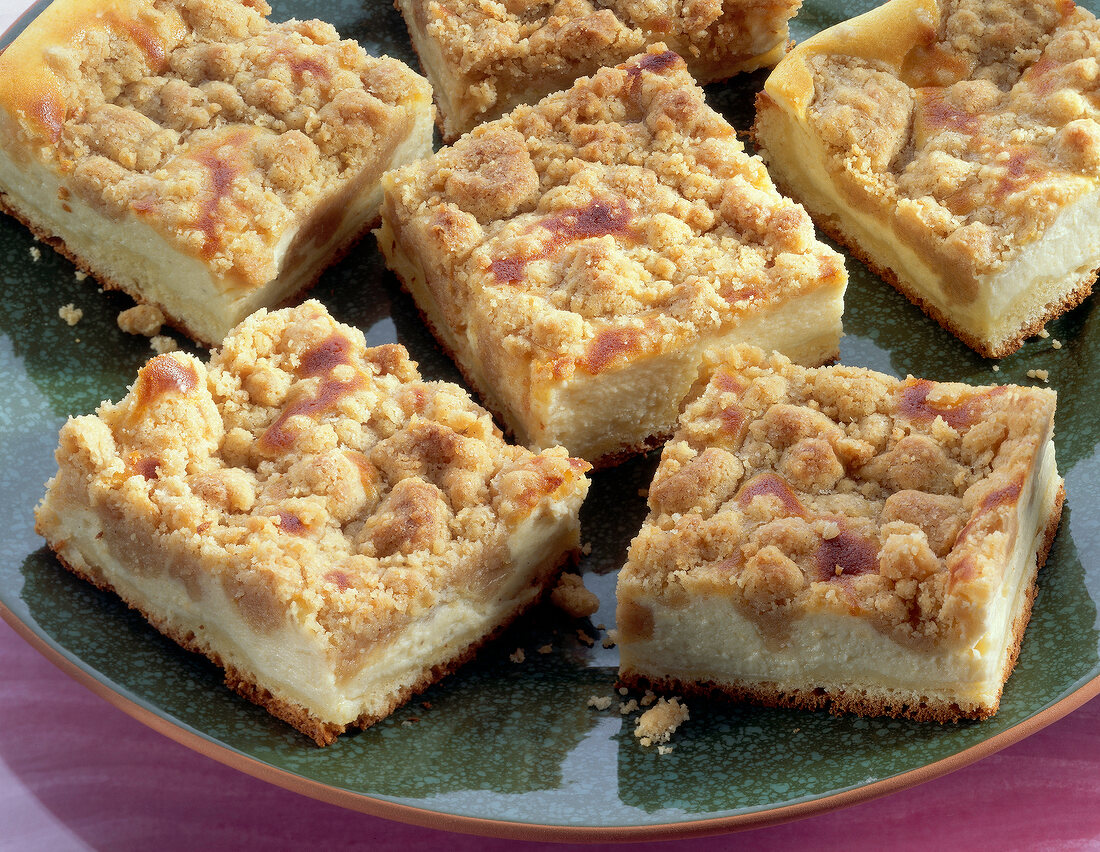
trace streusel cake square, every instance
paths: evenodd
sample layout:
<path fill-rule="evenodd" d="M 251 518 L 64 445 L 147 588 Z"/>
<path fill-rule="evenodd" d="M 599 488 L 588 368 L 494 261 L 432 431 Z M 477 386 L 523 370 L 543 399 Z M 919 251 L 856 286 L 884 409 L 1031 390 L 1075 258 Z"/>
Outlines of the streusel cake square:
<path fill-rule="evenodd" d="M 537 454 L 506 444 L 488 415 L 457 385 L 423 381 L 400 345 L 367 348 L 361 331 L 336 323 L 317 301 L 292 309 L 256 313 L 231 333 L 206 365 L 180 352 L 152 358 L 121 403 L 103 403 L 95 415 L 73 418 L 61 429 L 57 473 L 36 513 L 38 530 L 70 571 L 118 594 L 167 636 L 223 666 L 227 685 L 325 745 L 350 725 L 368 726 L 471 656 L 478 646 L 536 600 L 579 546 L 578 510 L 587 490 L 586 464 L 557 448 Z"/>
<path fill-rule="evenodd" d="M 778 185 L 806 205 L 818 225 L 841 241 L 930 316 L 978 352 L 992 358 L 1010 354 L 1051 319 L 1081 302 L 1090 293 L 1100 262 L 1100 108 L 1096 68 L 1100 55 L 1100 26 L 1093 15 L 1068 0 L 894 0 L 805 41 L 777 66 L 758 99 L 756 142 Z"/>
<path fill-rule="evenodd" d="M 1057 529 L 1064 492 L 1056 467 L 1052 435 L 1056 398 L 1052 390 L 1011 386 L 981 387 L 892 377 L 853 367 L 806 369 L 751 347 L 738 347 L 719 359 L 705 392 L 685 410 L 675 437 L 666 447 L 649 492 L 650 513 L 618 578 L 617 628 L 622 680 L 684 691 L 721 693 L 765 704 L 943 721 L 992 716 L 1015 663 L 1035 592 L 1035 581 Z"/>
<path fill-rule="evenodd" d="M 659 45 L 624 64 L 581 79 L 572 88 L 476 129 L 433 157 L 386 174 L 379 244 L 387 259 L 473 387 L 521 442 L 538 447 L 559 445 L 599 466 L 657 444 L 671 433 L 681 405 L 695 383 L 705 350 L 744 340 L 782 351 L 804 364 L 819 364 L 837 356 L 846 274 L 841 256 L 817 240 L 803 208 L 779 195 L 759 159 L 746 156 L 733 128 L 706 104 L 679 56 Z"/>
<path fill-rule="evenodd" d="M 689 70 L 701 84 L 725 79 L 737 73 L 774 65 L 786 51 L 789 21 L 801 5 L 801 0 L 694 0 L 688 3 L 671 0 L 503 0 L 396 0 L 437 100 L 444 140 L 452 141 L 478 124 L 497 118 L 520 104 L 533 104 L 546 95 L 569 87 L 576 79 L 624 61 L 656 42 L 663 42 L 686 58 Z"/>
<path fill-rule="evenodd" d="M 268 22 L 264 0 L 55 0 L 0 56 L 0 205 L 96 278 L 101 286 L 120 289 L 163 310 L 171 322 L 202 343 L 217 345 L 230 329 L 259 307 L 279 305 L 305 288 L 378 219 L 381 172 L 432 151 L 433 109 L 429 84 L 395 59 L 369 57 L 354 41 L 341 41 L 331 25 L 318 21 Z"/>

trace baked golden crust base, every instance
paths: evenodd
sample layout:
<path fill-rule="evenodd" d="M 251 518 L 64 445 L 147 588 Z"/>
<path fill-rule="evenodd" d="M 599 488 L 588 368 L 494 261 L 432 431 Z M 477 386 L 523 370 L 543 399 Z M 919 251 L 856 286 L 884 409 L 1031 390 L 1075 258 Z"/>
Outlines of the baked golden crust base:
<path fill-rule="evenodd" d="M 895 0 L 818 35 L 799 46 L 777 66 L 758 99 L 754 138 L 775 179 L 808 207 L 815 220 L 931 316 L 983 355 L 999 358 L 1016 350 L 1026 337 L 1088 296 L 1100 260 L 1091 211 L 1100 188 L 1100 117 L 1089 67 L 1097 61 L 1100 25 L 1090 13 L 1060 0 L 1029 4 L 1009 0 Z"/>
<path fill-rule="evenodd" d="M 817 240 L 805 211 L 777 194 L 759 160 L 746 156 L 733 128 L 707 106 L 679 56 L 660 45 L 616 68 L 607 68 L 532 107 L 520 106 L 504 119 L 482 126 L 432 157 L 386 175 L 379 247 L 434 331 L 486 403 L 521 442 L 536 446 L 559 444 L 599 465 L 654 445 L 672 428 L 682 400 L 694 386 L 704 351 L 737 339 L 777 348 L 808 364 L 836 357 L 846 275 L 841 257 Z"/>
<path fill-rule="evenodd" d="M 587 489 L 586 464 L 555 448 L 538 455 L 506 444 L 486 413 L 458 386 L 422 380 L 401 346 L 366 347 L 362 333 L 335 322 L 317 302 L 289 310 L 257 313 L 229 336 L 207 365 L 180 353 L 158 356 L 143 368 L 129 394 L 119 404 L 103 403 L 96 415 L 72 419 L 61 429 L 57 472 L 36 512 L 36 528 L 73 572 L 115 592 L 165 634 L 227 669 L 227 683 L 323 744 L 349 725 L 371 724 L 453 667 L 535 601 L 579 546 L 577 511 Z"/>
<path fill-rule="evenodd" d="M 469 0 L 394 0 L 405 19 L 414 47 L 437 96 L 439 125 L 445 141 L 451 142 L 478 124 L 497 118 L 520 104 L 533 104 L 552 92 L 569 87 L 575 79 L 623 62 L 652 43 L 663 42 L 686 59 L 690 73 L 701 83 L 715 82 L 739 73 L 773 65 L 783 56 L 788 38 L 788 22 L 801 5 L 801 0 L 771 0 L 763 3 L 744 0 L 702 0 L 690 4 L 617 0 L 595 4 L 586 0 L 537 0 L 528 3 L 476 2 Z"/>

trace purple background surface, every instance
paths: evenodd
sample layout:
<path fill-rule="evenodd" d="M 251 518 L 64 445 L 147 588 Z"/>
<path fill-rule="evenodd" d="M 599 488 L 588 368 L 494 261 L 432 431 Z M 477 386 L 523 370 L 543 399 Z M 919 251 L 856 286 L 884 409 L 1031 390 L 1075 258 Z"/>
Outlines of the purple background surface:
<path fill-rule="evenodd" d="M 61 672 L 0 621 L 0 848 L 18 850 L 87 850 L 300 849 L 500 850 L 578 848 L 570 844 L 521 843 L 475 837 L 406 825 L 341 809 L 265 783 L 192 751 L 145 727 Z M 931 782 L 863 804 L 790 823 L 729 835 L 643 845 L 646 850 L 673 848 L 696 852 L 719 849 L 760 850 L 811 848 L 816 852 L 875 850 L 981 849 L 1100 850 L 1100 697 L 1029 738 L 979 762 Z M 603 844 L 583 848 L 624 848 Z"/>

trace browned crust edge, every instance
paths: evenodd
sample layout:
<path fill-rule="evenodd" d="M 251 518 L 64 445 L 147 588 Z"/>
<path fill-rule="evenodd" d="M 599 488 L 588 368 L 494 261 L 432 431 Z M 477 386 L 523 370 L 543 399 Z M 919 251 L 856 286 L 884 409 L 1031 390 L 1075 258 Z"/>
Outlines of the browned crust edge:
<path fill-rule="evenodd" d="M 129 296 L 138 304 L 148 304 L 158 309 L 165 316 L 165 323 L 206 348 L 216 348 L 222 341 L 209 341 L 192 330 L 183 319 L 172 314 L 163 306 L 134 289 L 123 285 L 96 270 L 81 256 L 69 248 L 63 238 L 44 229 L 32 221 L 10 202 L 8 193 L 0 192 L 0 212 L 8 214 L 30 230 L 37 240 L 49 246 L 95 280 L 103 290 L 117 290 Z M 380 223 L 380 211 L 376 216 L 368 220 L 330 253 L 326 261 L 318 265 L 316 273 L 296 291 L 274 307 L 283 307 L 297 304 L 318 282 L 321 276 L 327 269 L 343 260 L 355 245 Z"/>
<path fill-rule="evenodd" d="M 996 699 L 989 706 L 964 709 L 954 702 L 934 702 L 922 697 L 918 702 L 894 702 L 844 690 L 831 691 L 825 687 L 785 690 L 773 682 L 747 683 L 742 682 L 720 683 L 713 681 L 686 681 L 671 677 L 656 677 L 621 670 L 617 682 L 628 687 L 739 701 L 770 708 L 800 709 L 813 711 L 824 709 L 834 715 L 854 714 L 864 716 L 885 716 L 923 722 L 954 723 L 964 719 L 979 720 L 990 718 L 997 712 L 1004 684 L 1014 669 L 1037 592 L 1036 582 L 1038 571 L 1045 563 L 1059 527 L 1065 492 L 1064 482 L 1054 501 L 1042 541 L 1036 553 L 1035 566 L 1028 581 L 1023 603 L 1013 622 L 1011 643 Z"/>
<path fill-rule="evenodd" d="M 862 248 L 857 239 L 848 233 L 841 218 L 815 208 L 789 185 L 769 169 L 772 180 L 783 195 L 799 201 L 806 209 L 818 229 L 847 249 L 850 254 L 943 328 L 979 354 L 988 358 L 1004 358 L 1019 350 L 1028 338 L 1038 334 L 1047 323 L 1078 306 L 1089 296 L 1100 271 L 1100 267 L 1082 276 L 1060 300 L 1048 302 L 1036 319 L 1021 326 L 1014 337 L 995 344 L 977 337 L 955 323 L 951 318 L 925 299 L 891 267 L 882 265 Z M 763 90 L 756 95 L 756 119 L 750 130 L 752 140 L 758 154 L 768 163 L 767 148 L 760 141 L 758 127 L 760 112 L 766 110 L 782 110 Z"/>
<path fill-rule="evenodd" d="M 413 696 L 420 693 L 473 658 L 482 647 L 497 637 L 524 613 L 537 604 L 553 585 L 565 566 L 578 562 L 579 552 L 576 548 L 560 553 L 548 571 L 536 572 L 544 577 L 541 591 L 525 604 L 516 608 L 492 630 L 457 653 L 454 657 L 429 669 L 414 683 L 396 693 L 384 712 L 376 714 L 364 714 L 349 725 L 342 725 L 321 720 L 299 704 L 277 698 L 254 677 L 224 662 L 214 650 L 203 648 L 197 641 L 194 633 L 173 629 L 162 619 L 150 613 L 118 592 L 97 567 L 85 561 L 86 571 L 70 563 L 52 542 L 46 541 L 62 566 L 73 574 L 102 590 L 113 594 L 143 617 L 152 627 L 184 649 L 205 657 L 225 672 L 224 684 L 244 698 L 261 707 L 273 716 L 289 724 L 321 746 L 331 745 L 350 725 L 364 729 L 385 718 Z"/>

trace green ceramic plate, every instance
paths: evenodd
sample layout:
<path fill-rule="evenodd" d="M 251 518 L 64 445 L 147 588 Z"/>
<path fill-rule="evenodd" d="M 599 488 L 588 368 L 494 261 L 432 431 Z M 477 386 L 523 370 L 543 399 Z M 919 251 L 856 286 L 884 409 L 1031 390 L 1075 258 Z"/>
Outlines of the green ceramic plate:
<path fill-rule="evenodd" d="M 638 747 L 629 717 L 587 707 L 590 695 L 614 695 L 617 652 L 578 642 L 574 626 L 547 609 L 538 612 L 441 685 L 380 724 L 323 750 L 223 687 L 218 669 L 164 639 L 116 600 L 65 573 L 33 532 L 32 509 L 52 471 L 57 429 L 69 414 L 90 412 L 102 398 L 118 398 L 151 353 L 145 340 L 121 333 L 113 320 L 128 300 L 74 280 L 72 265 L 34 239 L 14 221 L 0 216 L 0 276 L 5 288 L 5 310 L 0 313 L 0 447 L 0 503 L 10 512 L 6 534 L 0 541 L 0 610 L 16 629 L 76 677 L 167 735 L 262 778 L 359 810 L 437 826 L 521 837 L 656 837 L 725 830 L 807 814 L 912 784 L 990 753 L 1064 714 L 1100 691 L 1097 604 L 1100 599 L 1100 455 L 1100 315 L 1095 298 L 1048 328 L 1063 348 L 1035 339 L 993 373 L 992 362 L 978 358 L 852 260 L 841 360 L 895 374 L 983 383 L 1007 381 L 1029 384 L 1028 368 L 1046 369 L 1059 397 L 1057 451 L 1068 494 L 1062 525 L 1046 569 L 1018 665 L 995 718 L 981 724 L 937 725 L 725 706 L 696 700 L 670 754 Z M 458 380 L 367 238 L 342 264 L 326 273 L 314 293 L 342 320 L 363 328 L 370 343 L 399 341 L 408 347 L 428 377 Z M 645 512 L 638 490 L 646 486 L 657 461 L 653 456 L 596 476 L 582 519 L 593 550 L 582 566 L 603 604 L 590 626 L 613 623 L 614 575 Z M 374 51 L 414 61 L 400 17 L 385 0 L 277 3 L 276 17 L 323 17 Z M 752 96 L 764 79 L 760 74 L 709 90 L 708 96 L 740 129 L 750 125 Z M 808 0 L 792 32 L 797 40 L 872 4 Z M 84 310 L 83 321 L 71 328 L 58 318 L 58 307 L 71 301 Z M 521 646 L 527 653 L 523 665 L 508 659 Z"/>

